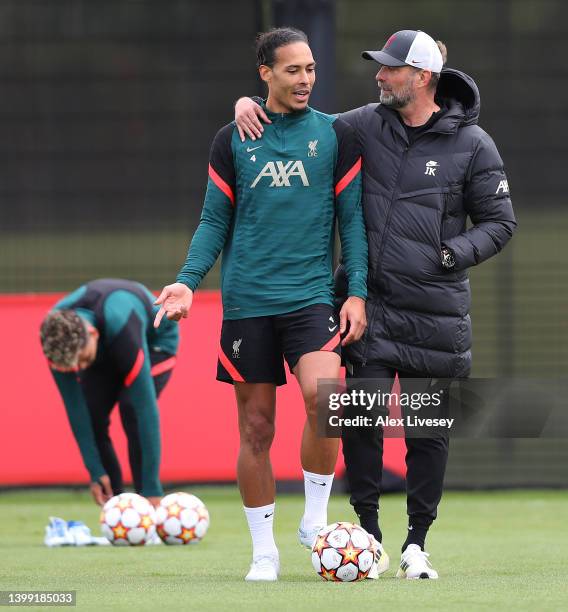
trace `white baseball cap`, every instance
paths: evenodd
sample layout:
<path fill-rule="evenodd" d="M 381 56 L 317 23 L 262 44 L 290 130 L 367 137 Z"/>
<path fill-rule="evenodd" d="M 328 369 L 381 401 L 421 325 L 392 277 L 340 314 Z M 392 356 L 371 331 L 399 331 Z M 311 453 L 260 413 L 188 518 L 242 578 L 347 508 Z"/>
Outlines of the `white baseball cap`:
<path fill-rule="evenodd" d="M 432 37 L 422 31 L 408 30 L 403 30 L 393 34 L 387 41 L 381 51 L 365 51 L 361 53 L 364 59 L 376 61 L 381 64 L 388 66 L 403 66 L 408 65 L 437 73 L 441 72 L 443 65 L 443 58 L 437 44 Z"/>

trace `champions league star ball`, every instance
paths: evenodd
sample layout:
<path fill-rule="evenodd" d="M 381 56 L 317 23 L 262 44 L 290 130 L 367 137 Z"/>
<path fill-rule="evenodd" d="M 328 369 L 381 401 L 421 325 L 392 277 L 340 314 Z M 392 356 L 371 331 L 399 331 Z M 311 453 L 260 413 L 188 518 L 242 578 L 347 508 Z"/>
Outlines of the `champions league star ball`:
<path fill-rule="evenodd" d="M 338 522 L 327 526 L 318 533 L 312 549 L 312 564 L 317 573 L 325 580 L 339 582 L 350 582 L 362 580 L 367 577 L 374 560 L 374 544 L 370 535 L 360 526 L 346 522 Z"/>
<path fill-rule="evenodd" d="M 155 520 L 155 512 L 153 507 L 147 499 L 135 493 L 123 493 L 113 497 L 104 504 L 100 517 L 101 529 L 104 536 L 114 545 L 143 545 L 152 540 L 156 533 Z"/>
<path fill-rule="evenodd" d="M 198 543 L 205 536 L 210 522 L 208 510 L 198 497 L 184 492 L 168 494 L 161 501 L 156 510 L 156 526 L 158 534 L 165 544 L 181 545 Z"/>

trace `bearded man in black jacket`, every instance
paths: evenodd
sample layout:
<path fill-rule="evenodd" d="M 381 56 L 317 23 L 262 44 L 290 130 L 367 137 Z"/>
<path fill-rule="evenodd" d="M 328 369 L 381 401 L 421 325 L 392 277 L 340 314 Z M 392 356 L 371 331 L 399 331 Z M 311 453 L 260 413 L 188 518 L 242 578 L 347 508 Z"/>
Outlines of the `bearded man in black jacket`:
<path fill-rule="evenodd" d="M 433 378 L 467 378 L 471 368 L 470 289 L 467 270 L 499 252 L 511 237 L 516 225 L 503 163 L 492 138 L 478 126 L 480 95 L 474 80 L 461 71 L 445 68 L 446 47 L 421 31 L 403 30 L 391 35 L 381 50 L 363 52 L 362 57 L 380 64 L 376 77 L 381 101 L 340 114 L 357 132 L 363 150 L 363 203 L 369 248 L 368 298 L 366 308 L 368 327 L 362 339 L 344 350 L 348 378 L 394 381 L 397 375 L 403 392 L 407 378 L 415 391 L 417 378 L 422 380 L 427 391 Z M 425 537 L 438 512 L 448 454 L 448 432 L 438 431 L 431 436 L 407 435 L 406 442 L 408 530 L 397 575 L 401 578 L 439 578 L 424 551 Z M 342 429 L 343 450 L 352 503 L 363 527 L 381 543 L 378 513 L 382 471 L 383 427 L 351 427 Z M 237 126 L 254 139 L 262 134 L 263 110 L 248 99 L 240 99 L 236 106 Z M 379 543 L 373 576 L 388 570 L 388 557 Z M 336 275 L 336 289 L 340 297 L 347 284 L 341 267 Z"/>

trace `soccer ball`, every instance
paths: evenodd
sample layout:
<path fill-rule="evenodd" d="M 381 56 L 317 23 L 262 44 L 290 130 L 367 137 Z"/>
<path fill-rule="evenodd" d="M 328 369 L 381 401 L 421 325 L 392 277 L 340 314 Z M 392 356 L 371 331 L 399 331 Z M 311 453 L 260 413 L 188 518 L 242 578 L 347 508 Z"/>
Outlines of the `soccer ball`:
<path fill-rule="evenodd" d="M 205 536 L 210 522 L 208 510 L 198 497 L 184 492 L 168 494 L 161 501 L 156 510 L 156 526 L 158 535 L 167 544 L 181 545 L 198 543 Z"/>
<path fill-rule="evenodd" d="M 114 545 L 144 545 L 155 537 L 155 512 L 153 507 L 147 499 L 135 493 L 123 493 L 113 497 L 105 503 L 101 512 L 100 519 L 102 534 Z"/>
<path fill-rule="evenodd" d="M 362 580 L 367 577 L 374 560 L 374 543 L 371 536 L 360 526 L 346 522 L 338 522 L 327 526 L 318 533 L 312 549 L 312 563 L 315 570 L 324 580 L 340 582 L 350 582 Z"/>

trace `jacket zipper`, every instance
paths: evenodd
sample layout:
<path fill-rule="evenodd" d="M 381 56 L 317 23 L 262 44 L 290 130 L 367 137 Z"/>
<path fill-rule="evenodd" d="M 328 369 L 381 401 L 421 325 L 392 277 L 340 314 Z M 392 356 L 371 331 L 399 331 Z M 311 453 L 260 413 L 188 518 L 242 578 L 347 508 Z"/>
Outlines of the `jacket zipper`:
<path fill-rule="evenodd" d="M 440 224 L 440 246 L 444 239 L 443 235 L 445 222 L 449 216 L 448 210 L 450 193 L 445 191 L 442 195 L 443 199 L 443 207 Z"/>
<path fill-rule="evenodd" d="M 382 263 L 382 257 L 386 243 L 386 239 L 391 219 L 395 201 L 400 193 L 400 186 L 398 181 L 406 164 L 410 145 L 404 150 L 401 164 L 396 178 L 397 184 L 389 205 L 385 226 L 379 252 L 379 256 L 377 268 L 377 275 L 381 271 Z"/>
<path fill-rule="evenodd" d="M 384 251 L 388 229 L 390 224 L 394 203 L 400 192 L 400 187 L 398 184 L 398 180 L 407 161 L 408 152 L 410 148 L 408 144 L 403 153 L 403 157 L 396 177 L 397 185 L 390 202 L 387 213 L 387 217 L 378 256 L 376 277 L 378 277 L 382 266 L 382 256 Z M 365 366 L 367 362 L 367 357 L 369 341 L 373 327 L 374 317 L 371 316 L 369 325 L 363 348 L 362 361 L 362 365 Z M 371 314 L 373 314 L 374 306 Z"/>

